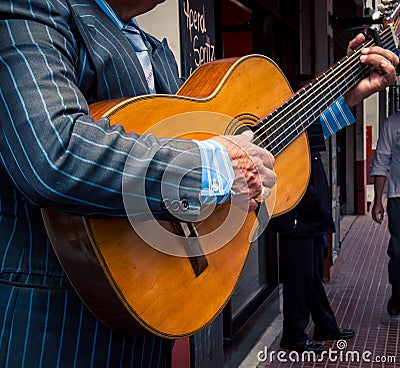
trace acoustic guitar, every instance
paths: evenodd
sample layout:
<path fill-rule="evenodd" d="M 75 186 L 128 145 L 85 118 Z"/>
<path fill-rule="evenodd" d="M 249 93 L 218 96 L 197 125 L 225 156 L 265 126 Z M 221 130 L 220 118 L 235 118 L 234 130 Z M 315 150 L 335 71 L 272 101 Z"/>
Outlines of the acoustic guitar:
<path fill-rule="evenodd" d="M 272 216 L 277 216 L 293 208 L 301 198 L 307 186 L 310 169 L 308 142 L 305 131 L 323 111 L 370 73 L 370 69 L 359 62 L 362 48 L 378 44 L 393 51 L 398 49 L 397 33 L 399 6 L 375 38 L 369 38 L 362 46 L 333 65 L 311 82 L 294 94 L 282 72 L 272 60 L 260 55 L 220 60 L 206 64 L 195 70 L 176 95 L 150 95 L 115 101 L 105 101 L 91 105 L 91 113 L 95 118 L 108 117 L 112 125 L 123 122 L 125 130 L 139 133 L 152 132 L 161 138 L 178 136 L 194 139 L 203 139 L 216 134 L 237 134 L 242 125 L 251 127 L 256 133 L 261 144 L 276 156 L 275 169 L 277 176 L 275 204 L 270 212 Z M 59 259 L 74 288 L 86 305 L 100 321 L 112 329 L 124 332 L 151 333 L 168 338 L 177 338 L 192 335 L 205 327 L 220 313 L 232 294 L 243 269 L 250 247 L 256 216 L 254 212 L 247 214 L 243 223 L 229 242 L 213 252 L 205 252 L 201 257 L 183 257 L 166 254 L 147 244 L 135 230 L 127 218 L 93 218 L 76 216 L 46 207 L 42 212 L 50 240 Z M 217 207 L 207 219 L 189 225 L 181 232 L 173 223 L 162 223 L 163 228 L 175 234 L 189 234 L 196 246 L 208 247 L 195 242 L 222 225 L 230 209 L 229 203 Z M 224 116 L 217 120 L 200 119 L 201 129 L 190 123 L 188 133 L 182 132 L 179 116 Z M 183 247 L 179 239 L 184 237 L 177 236 L 177 247 Z M 168 121 L 165 127 L 160 121 Z"/>

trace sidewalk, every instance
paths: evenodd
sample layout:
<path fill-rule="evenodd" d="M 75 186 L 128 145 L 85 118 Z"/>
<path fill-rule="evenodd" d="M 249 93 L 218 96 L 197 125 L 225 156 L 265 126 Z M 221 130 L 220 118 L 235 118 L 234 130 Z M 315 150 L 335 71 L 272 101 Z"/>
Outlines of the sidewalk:
<path fill-rule="evenodd" d="M 386 304 L 392 292 L 387 279 L 387 265 L 388 259 L 386 252 L 389 236 L 387 229 L 387 217 L 381 226 L 373 222 L 370 213 L 364 216 L 357 216 L 350 226 L 342 243 L 340 255 L 333 269 L 331 280 L 325 284 L 327 294 L 340 326 L 353 328 L 356 332 L 356 338 L 347 341 L 347 346 L 338 346 L 336 342 L 330 341 L 325 342 L 327 353 L 321 359 L 319 363 L 302 362 L 291 363 L 296 359 L 295 355 L 290 358 L 289 353 L 279 349 L 280 335 L 267 348 L 268 354 L 275 351 L 272 361 L 268 358 L 258 364 L 256 368 L 276 367 L 400 367 L 400 317 L 390 317 L 386 311 Z M 280 351 L 285 354 L 286 362 L 279 362 L 277 356 Z M 332 359 L 329 359 L 328 354 L 330 347 L 332 352 Z M 363 352 L 371 362 L 362 359 Z M 312 338 L 312 326 L 309 331 Z"/>

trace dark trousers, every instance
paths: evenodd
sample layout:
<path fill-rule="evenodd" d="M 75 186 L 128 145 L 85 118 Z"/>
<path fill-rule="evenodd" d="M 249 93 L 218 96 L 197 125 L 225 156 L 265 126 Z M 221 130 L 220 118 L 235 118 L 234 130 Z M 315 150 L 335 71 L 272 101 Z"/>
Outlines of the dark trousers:
<path fill-rule="evenodd" d="M 387 202 L 388 227 L 390 234 L 390 239 L 387 252 L 389 257 L 388 270 L 389 283 L 392 285 L 392 292 L 400 298 L 400 198 L 389 198 Z"/>
<path fill-rule="evenodd" d="M 287 341 L 296 342 L 304 341 L 309 338 L 305 331 L 309 322 L 309 317 L 311 316 L 315 326 L 315 331 L 330 332 L 337 330 L 337 323 L 333 312 L 328 301 L 323 283 L 324 254 L 325 250 L 325 240 L 323 236 L 309 237 L 303 237 L 280 234 L 281 259 L 283 290 L 283 332 L 282 339 Z"/>

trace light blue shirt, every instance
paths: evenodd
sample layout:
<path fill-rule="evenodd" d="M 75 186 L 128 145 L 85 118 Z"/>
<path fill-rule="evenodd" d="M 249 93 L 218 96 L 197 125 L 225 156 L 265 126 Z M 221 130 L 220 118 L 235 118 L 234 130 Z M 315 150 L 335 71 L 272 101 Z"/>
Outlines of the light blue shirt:
<path fill-rule="evenodd" d="M 397 112 L 386 119 L 383 123 L 380 131 L 370 175 L 373 176 L 385 176 L 387 179 L 387 198 L 396 198 L 400 197 L 400 112 Z"/>
<path fill-rule="evenodd" d="M 322 113 L 320 119 L 325 139 L 327 138 L 339 130 L 354 123 L 355 119 L 351 111 L 347 105 L 344 98 L 341 97 L 331 106 Z"/>

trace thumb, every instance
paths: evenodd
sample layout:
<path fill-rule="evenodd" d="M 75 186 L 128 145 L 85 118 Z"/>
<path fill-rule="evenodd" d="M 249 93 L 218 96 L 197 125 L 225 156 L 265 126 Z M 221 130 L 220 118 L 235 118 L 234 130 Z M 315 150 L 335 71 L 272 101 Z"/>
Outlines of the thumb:
<path fill-rule="evenodd" d="M 241 132 L 241 136 L 245 137 L 249 142 L 252 142 L 254 138 L 254 134 L 251 130 L 247 130 L 242 133 Z"/>

